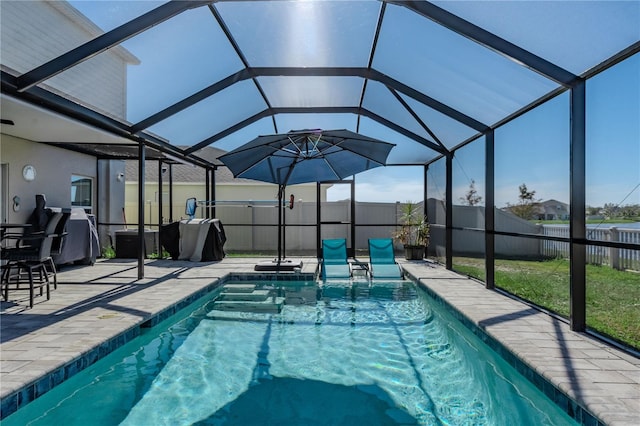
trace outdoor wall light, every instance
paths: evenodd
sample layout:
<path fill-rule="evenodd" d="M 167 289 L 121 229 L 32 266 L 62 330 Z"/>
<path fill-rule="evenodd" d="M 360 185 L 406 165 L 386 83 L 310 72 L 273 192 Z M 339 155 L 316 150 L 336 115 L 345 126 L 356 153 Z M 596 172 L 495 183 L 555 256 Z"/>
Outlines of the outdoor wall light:
<path fill-rule="evenodd" d="M 36 170 L 34 166 L 30 164 L 28 164 L 24 166 L 22 171 L 23 177 L 26 181 L 30 182 L 36 179 Z"/>
<path fill-rule="evenodd" d="M 120 172 L 122 173 L 118 173 L 117 177 L 117 181 L 119 182 L 123 182 L 124 180 L 124 173 Z"/>
<path fill-rule="evenodd" d="M 15 212 L 19 212 L 20 210 L 20 208 L 21 200 L 19 196 L 14 196 L 13 199 L 13 211 Z"/>

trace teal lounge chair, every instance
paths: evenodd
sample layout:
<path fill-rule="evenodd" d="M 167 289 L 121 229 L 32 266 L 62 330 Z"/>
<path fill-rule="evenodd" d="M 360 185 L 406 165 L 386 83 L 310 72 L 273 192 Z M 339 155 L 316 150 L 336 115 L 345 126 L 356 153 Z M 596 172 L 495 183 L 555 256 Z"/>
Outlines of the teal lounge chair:
<path fill-rule="evenodd" d="M 327 239 L 322 241 L 322 253 L 323 257 L 321 261 L 322 269 L 322 279 L 333 278 L 351 278 L 351 269 L 347 259 L 347 252 L 346 239 Z"/>
<path fill-rule="evenodd" d="M 395 260 L 393 244 L 392 239 L 388 238 L 386 239 L 369 239 L 370 273 L 372 278 L 404 278 L 403 271 Z"/>

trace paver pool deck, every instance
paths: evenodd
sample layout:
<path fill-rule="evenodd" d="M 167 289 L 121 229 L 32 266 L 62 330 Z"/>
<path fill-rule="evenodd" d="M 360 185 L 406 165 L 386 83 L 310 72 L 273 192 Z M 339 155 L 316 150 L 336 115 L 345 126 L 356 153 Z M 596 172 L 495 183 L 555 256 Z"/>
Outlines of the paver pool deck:
<path fill-rule="evenodd" d="M 28 292 L 9 291 L 9 300 L 1 303 L 0 368 L 0 396 L 5 414 L 60 382 L 60 371 L 74 372 L 120 343 L 124 335 L 132 336 L 142 324 L 167 315 L 213 288 L 222 279 L 232 273 L 254 273 L 253 266 L 265 258 L 228 257 L 219 262 L 194 263 L 186 261 L 156 260 L 145 261 L 145 279 L 137 280 L 137 262 L 133 260 L 99 260 L 94 266 L 68 267 L 58 273 L 58 288 L 51 291 L 51 300 L 36 296 L 34 308 L 28 309 Z M 554 386 L 547 394 L 570 398 L 605 425 L 640 425 L 640 359 L 608 345 L 588 335 L 571 331 L 566 323 L 495 291 L 486 290 L 481 284 L 427 261 L 406 261 L 398 259 L 407 273 L 425 285 L 430 293 L 443 303 L 453 307 L 458 317 L 491 342 L 497 342 L 499 352 L 529 372 L 538 387 Z M 317 266 L 317 259 L 304 257 L 302 273 L 315 273 Z"/>

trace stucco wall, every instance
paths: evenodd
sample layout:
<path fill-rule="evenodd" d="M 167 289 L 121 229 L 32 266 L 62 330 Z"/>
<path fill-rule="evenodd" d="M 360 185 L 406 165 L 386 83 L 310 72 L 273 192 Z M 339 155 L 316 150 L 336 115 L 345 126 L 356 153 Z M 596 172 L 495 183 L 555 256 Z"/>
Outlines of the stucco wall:
<path fill-rule="evenodd" d="M 73 174 L 94 178 L 93 202 L 94 206 L 96 202 L 95 195 L 96 162 L 94 157 L 6 135 L 0 134 L 0 163 L 7 164 L 8 170 L 9 205 L 7 221 L 12 222 L 25 222 L 35 206 L 35 194 L 45 194 L 48 207 L 71 207 L 71 178 Z M 30 182 L 23 179 L 22 172 L 23 167 L 28 164 L 34 165 L 36 172 L 36 179 Z M 14 212 L 11 205 L 11 201 L 15 195 L 21 198 L 21 207 L 19 212 Z"/>

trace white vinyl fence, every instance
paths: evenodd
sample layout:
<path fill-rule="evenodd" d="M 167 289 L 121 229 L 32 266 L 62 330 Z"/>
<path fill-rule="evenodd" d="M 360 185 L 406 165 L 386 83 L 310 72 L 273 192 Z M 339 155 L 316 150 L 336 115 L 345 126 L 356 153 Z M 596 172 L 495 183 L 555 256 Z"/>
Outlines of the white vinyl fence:
<path fill-rule="evenodd" d="M 608 265 L 615 269 L 624 270 L 640 270 L 640 250 L 634 250 L 588 245 L 587 248 L 587 263 L 602 265 Z M 640 229 L 616 227 L 608 228 L 587 228 L 587 238 L 591 240 L 640 244 Z M 544 240 L 541 245 L 541 254 L 544 256 L 553 257 L 568 258 L 570 248 L 568 243 Z M 569 238 L 569 225 L 543 225 L 543 235 L 548 236 Z"/>
<path fill-rule="evenodd" d="M 321 239 L 336 238 L 347 238 L 349 247 L 353 246 L 357 250 L 367 250 L 369 238 L 391 238 L 399 215 L 400 203 L 376 203 L 356 202 L 356 242 L 350 241 L 350 227 L 351 219 L 350 200 L 335 202 L 323 202 L 321 208 L 321 219 L 324 223 L 321 227 Z M 247 206 L 224 206 L 216 208 L 216 216 L 223 224 L 227 238 L 225 249 L 229 251 L 271 253 L 277 249 L 277 237 L 278 209 L 274 206 L 255 206 L 251 207 Z M 286 253 L 293 255 L 315 255 L 318 242 L 316 233 L 317 213 L 317 202 L 296 202 L 293 209 L 284 208 L 286 227 Z M 397 245 L 398 250 L 402 247 Z"/>
<path fill-rule="evenodd" d="M 377 203 L 355 202 L 356 241 L 352 243 L 350 233 L 351 213 L 349 200 L 333 202 L 323 202 L 321 208 L 321 239 L 334 238 L 347 238 L 349 246 L 358 251 L 368 250 L 368 238 L 390 238 L 401 214 L 403 203 Z M 249 201 L 246 205 L 222 206 L 216 207 L 216 216 L 223 224 L 227 238 L 225 249 L 230 252 L 249 252 L 271 254 L 277 251 L 278 210 L 275 206 L 253 205 Z M 293 209 L 284 208 L 286 227 L 286 255 L 315 255 L 318 243 L 316 234 L 317 206 L 315 202 L 296 202 Z M 519 237 L 497 236 L 495 245 L 496 255 L 530 258 L 569 258 L 570 243 Z M 496 209 L 496 229 L 500 231 L 542 235 L 552 237 L 569 238 L 569 225 L 535 225 L 510 213 Z M 587 249 L 587 263 L 607 265 L 620 270 L 640 270 L 640 250 L 619 249 L 589 245 Z M 428 199 L 428 220 L 432 223 L 429 254 L 444 258 L 444 223 L 445 211 L 442 200 Z M 456 229 L 453 233 L 454 252 L 460 255 L 484 256 L 484 233 L 466 229 Z M 614 227 L 610 228 L 588 228 L 588 238 L 592 240 L 611 241 L 640 244 L 640 229 Z M 453 205 L 454 226 L 482 230 L 484 226 L 484 207 L 459 206 Z M 402 246 L 396 242 L 396 250 L 401 252 Z M 200 216 L 203 209 L 198 209 Z"/>

